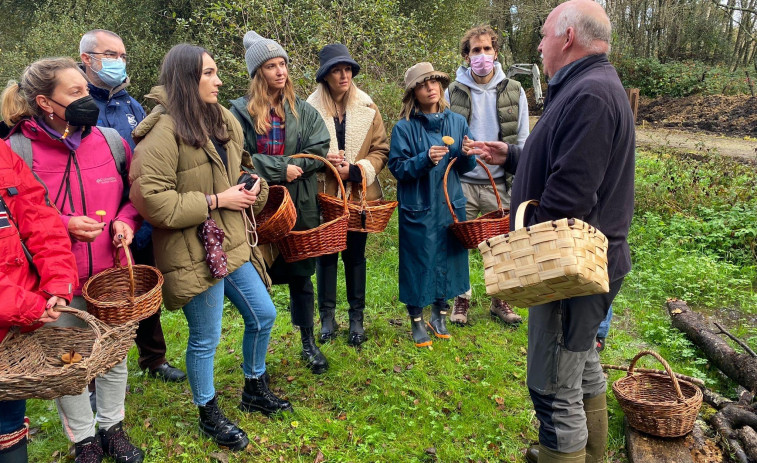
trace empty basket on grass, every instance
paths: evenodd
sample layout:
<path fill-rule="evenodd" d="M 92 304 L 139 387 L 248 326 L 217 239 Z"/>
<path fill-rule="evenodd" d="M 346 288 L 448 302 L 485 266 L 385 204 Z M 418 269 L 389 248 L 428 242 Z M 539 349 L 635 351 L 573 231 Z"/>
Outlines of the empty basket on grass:
<path fill-rule="evenodd" d="M 663 437 L 676 437 L 685 435 L 692 430 L 703 399 L 702 391 L 692 383 L 676 378 L 667 362 L 658 354 L 652 351 L 645 350 L 636 355 L 631 362 L 626 376 L 615 381 L 612 386 L 613 392 L 632 427 L 648 434 Z M 651 355 L 661 362 L 665 368 L 667 375 L 651 373 L 634 373 L 635 364 L 643 355 Z"/>
<path fill-rule="evenodd" d="M 528 307 L 568 298 L 609 292 L 609 277 L 607 271 L 607 238 L 596 228 L 578 219 L 563 219 L 544 222 L 529 227 L 523 228 L 525 211 L 528 204 L 538 205 L 538 201 L 530 200 L 519 205 L 516 214 L 516 229 L 509 233 L 488 239 L 478 245 L 483 258 L 487 294 L 498 297 L 520 307 Z"/>
<path fill-rule="evenodd" d="M 346 241 L 349 213 L 345 191 L 337 170 L 325 158 L 305 153 L 292 155 L 291 158 L 309 158 L 323 162 L 332 172 L 338 180 L 338 184 L 342 195 L 342 214 L 338 217 L 327 221 L 315 228 L 301 231 L 291 231 L 282 239 L 275 243 L 286 262 L 293 262 L 310 258 L 342 251 L 347 247 Z"/>
<path fill-rule="evenodd" d="M 484 169 L 488 176 L 494 192 L 498 206 L 497 210 L 493 211 L 474 219 L 460 222 L 457 217 L 452 206 L 447 189 L 447 182 L 449 171 L 458 158 L 454 158 L 448 165 L 443 178 L 443 186 L 446 201 L 454 222 L 450 227 L 455 236 L 460 240 L 464 247 L 468 249 L 475 249 L 480 243 L 489 238 L 509 232 L 510 217 L 509 216 L 509 209 L 504 209 L 495 183 L 491 174 L 484 162 L 477 158 L 476 160 Z"/>
<path fill-rule="evenodd" d="M 385 229 L 398 203 L 397 201 L 389 201 L 381 199 L 375 200 L 366 200 L 367 191 L 366 176 L 363 168 L 360 164 L 356 164 L 360 170 L 362 175 L 360 200 L 348 200 L 349 217 L 348 231 L 358 232 L 379 233 Z M 340 217 L 343 211 L 343 200 L 323 193 L 318 193 L 318 199 L 323 219 L 327 221 Z"/>
<path fill-rule="evenodd" d="M 295 206 L 285 186 L 279 185 L 274 185 L 269 187 L 269 193 L 267 201 L 264 207 L 256 218 L 258 224 L 257 228 L 258 240 L 259 245 L 271 243 L 281 239 L 289 233 L 295 225 L 297 216 Z"/>
<path fill-rule="evenodd" d="M 115 267 L 103 271 L 92 277 L 87 281 L 82 289 L 82 295 L 87 302 L 88 312 L 109 325 L 113 325 L 141 320 L 155 314 L 160 307 L 162 300 L 162 285 L 164 281 L 163 277 L 159 270 L 151 266 L 145 265 L 134 265 L 130 251 L 123 239 L 122 246 L 118 249 L 123 249 L 127 259 L 127 267 L 122 266 L 116 249 L 114 255 Z"/>
<path fill-rule="evenodd" d="M 79 395 L 94 377 L 100 375 L 125 358 L 136 334 L 137 323 L 133 322 L 111 327 L 86 312 L 66 307 L 58 307 L 59 312 L 71 314 L 87 322 L 88 328 L 44 326 L 32 332 L 20 333 L 15 327 L 0 343 L 0 400 L 15 400 L 35 398 L 50 399 L 68 395 Z M 66 365 L 61 357 L 72 350 L 82 356 L 82 361 Z"/>

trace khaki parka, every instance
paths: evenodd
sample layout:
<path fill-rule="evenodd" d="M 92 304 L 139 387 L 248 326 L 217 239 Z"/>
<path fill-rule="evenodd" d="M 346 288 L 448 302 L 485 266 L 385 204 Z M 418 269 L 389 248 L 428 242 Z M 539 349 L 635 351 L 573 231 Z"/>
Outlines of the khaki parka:
<path fill-rule="evenodd" d="M 227 169 L 209 139 L 201 149 L 188 145 L 179 140 L 175 133 L 173 120 L 164 107 L 165 90 L 158 85 L 146 97 L 159 103 L 134 130 L 133 137 L 137 144 L 130 170 L 131 191 L 129 197 L 141 215 L 154 226 L 153 237 L 156 265 L 164 276 L 163 296 L 166 309 L 180 309 L 193 298 L 218 282 L 211 274 L 205 260 L 206 252 L 198 235 L 198 227 L 207 219 L 208 209 L 205 195 L 221 193 L 236 184 L 243 164 L 249 171 L 252 167 L 250 156 L 243 149 L 243 133 L 240 125 L 227 109 L 222 107 L 223 119 L 231 138 L 226 145 L 228 164 Z M 264 259 L 258 249 L 249 247 L 243 213 L 223 208 L 211 211 L 210 215 L 225 233 L 223 248 L 227 255 L 229 274 L 250 260 L 266 285 L 270 288 L 270 280 L 265 271 Z M 268 184 L 261 178 L 261 189 L 252 211 L 257 214 L 264 206 L 268 196 Z"/>

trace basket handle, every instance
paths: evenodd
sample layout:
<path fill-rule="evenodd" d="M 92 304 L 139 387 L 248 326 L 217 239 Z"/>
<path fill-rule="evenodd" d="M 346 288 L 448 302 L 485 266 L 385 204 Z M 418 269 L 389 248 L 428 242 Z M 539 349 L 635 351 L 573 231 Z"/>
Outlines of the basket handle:
<path fill-rule="evenodd" d="M 448 175 L 453 164 L 457 161 L 458 157 L 456 157 L 451 160 L 446 169 L 443 179 L 443 188 L 447 204 L 453 219 L 454 223 L 458 223 L 458 219 L 452 207 L 447 188 Z M 479 165 L 483 167 L 488 177 L 493 188 L 497 203 L 498 210 L 501 211 L 504 217 L 504 209 L 494 180 L 486 164 L 477 157 L 475 159 Z"/>
<path fill-rule="evenodd" d="M 632 376 L 636 362 L 644 355 L 650 355 L 656 358 L 664 367 L 668 375 L 671 379 L 678 399 L 681 402 L 685 402 L 686 399 L 682 393 L 679 383 L 667 361 L 661 357 L 658 353 L 650 350 L 643 350 L 636 355 L 631 362 L 626 376 Z"/>
<path fill-rule="evenodd" d="M 354 164 L 359 168 L 361 175 L 361 190 L 360 203 L 363 210 L 367 207 L 367 187 L 366 176 L 364 168 L 359 164 Z"/>
<path fill-rule="evenodd" d="M 135 283 L 133 267 L 133 261 L 131 253 L 125 239 L 121 238 L 121 247 L 114 250 L 114 261 L 115 265 L 119 268 L 123 267 L 120 260 L 119 256 L 118 249 L 123 249 L 127 260 L 127 267 L 129 272 L 130 294 L 130 298 L 133 299 L 135 294 Z"/>
<path fill-rule="evenodd" d="M 538 200 L 528 200 L 530 201 L 525 201 L 520 204 L 516 212 L 515 222 L 515 226 L 514 230 L 518 229 L 523 228 L 524 224 L 525 210 L 530 205 L 538 206 L 539 202 Z"/>
<path fill-rule="evenodd" d="M 308 158 L 320 161 L 330 168 L 337 181 L 338 186 L 339 186 L 343 201 L 343 207 L 345 215 L 349 214 L 348 203 L 344 186 L 339 174 L 335 167 L 326 159 L 320 156 L 310 154 L 306 153 L 302 153 L 298 154 L 290 155 L 290 158 Z"/>

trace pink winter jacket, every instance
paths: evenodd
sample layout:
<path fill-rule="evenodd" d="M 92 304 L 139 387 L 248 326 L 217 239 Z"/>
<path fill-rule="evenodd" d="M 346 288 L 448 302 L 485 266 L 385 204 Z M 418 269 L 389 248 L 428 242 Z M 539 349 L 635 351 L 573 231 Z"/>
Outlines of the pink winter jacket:
<path fill-rule="evenodd" d="M 13 132 L 19 131 L 32 142 L 33 171 L 45 184 L 50 198 L 61 214 L 61 220 L 66 228 L 71 217 L 84 215 L 99 221 L 95 211 L 103 210 L 107 213 L 102 219 L 109 226 L 92 242 L 81 242 L 71 237 L 72 251 L 76 258 L 80 284 L 73 294 L 81 296 L 81 288 L 91 276 L 114 266 L 114 247 L 112 243 L 112 222 L 119 219 L 135 231 L 141 220 L 135 208 L 124 194 L 122 179 L 105 138 L 97 128 L 88 129 L 76 151 L 71 151 L 60 141 L 52 137 L 33 119 L 25 119 L 14 127 Z M 132 153 L 127 141 L 122 141 L 126 152 L 127 170 L 131 163 Z M 123 252 L 119 251 L 122 264 L 126 263 Z M 66 180 L 67 176 L 70 195 L 65 198 L 67 189 Z M 68 164 L 69 176 L 65 175 Z"/>

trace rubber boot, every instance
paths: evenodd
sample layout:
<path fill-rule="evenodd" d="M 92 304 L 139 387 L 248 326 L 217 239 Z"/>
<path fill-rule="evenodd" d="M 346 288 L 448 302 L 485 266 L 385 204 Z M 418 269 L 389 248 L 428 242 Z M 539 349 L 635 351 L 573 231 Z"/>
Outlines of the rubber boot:
<path fill-rule="evenodd" d="M 421 314 L 421 316 L 415 317 L 410 316 L 411 324 L 412 336 L 416 347 L 426 347 L 432 345 L 432 341 L 428 334 L 428 333 Z"/>
<path fill-rule="evenodd" d="M 27 446 L 28 440 L 24 436 L 21 440 L 7 449 L 0 451 L 0 463 L 28 463 L 28 457 Z M 1 438 L 6 435 L 0 435 Z"/>
<path fill-rule="evenodd" d="M 365 307 L 366 279 L 366 261 L 345 264 L 345 269 L 347 298 L 350 306 L 349 313 L 349 331 L 348 344 L 354 346 L 358 346 L 365 342 L 366 338 L 363 323 L 363 316 Z"/>
<path fill-rule="evenodd" d="M 239 408 L 243 411 L 248 412 L 258 411 L 267 416 L 283 411 L 293 411 L 291 404 L 287 401 L 278 397 L 270 390 L 268 385 L 269 377 L 267 373 L 258 378 L 245 378 L 245 383 Z"/>
<path fill-rule="evenodd" d="M 538 463 L 583 463 L 586 456 L 585 448 L 578 451 L 569 453 L 558 452 L 547 448 L 540 444 L 538 450 Z"/>
<path fill-rule="evenodd" d="M 446 326 L 447 309 L 450 307 L 445 303 L 440 304 L 433 302 L 431 309 L 431 316 L 429 321 L 427 324 L 437 338 L 448 339 L 451 337 Z"/>
<path fill-rule="evenodd" d="M 603 462 L 606 451 L 608 432 L 608 419 L 606 398 L 606 394 L 603 393 L 595 397 L 583 400 L 588 434 L 588 438 L 585 450 L 586 452 L 585 463 L 599 463 Z"/>
<path fill-rule="evenodd" d="M 335 319 L 335 312 L 337 292 L 337 262 L 334 258 L 333 264 L 323 265 L 324 258 L 329 258 L 332 256 L 323 256 L 323 258 L 318 258 L 316 268 L 318 306 L 321 324 L 321 329 L 319 335 L 319 339 L 322 343 L 329 341 L 337 336 L 338 326 Z"/>
<path fill-rule="evenodd" d="M 328 361 L 315 343 L 313 327 L 308 328 L 300 328 L 301 334 L 301 340 L 303 348 L 301 353 L 302 357 L 307 363 L 313 374 L 320 374 L 325 373 L 328 369 Z"/>
<path fill-rule="evenodd" d="M 199 412 L 199 423 L 200 431 L 215 441 L 220 446 L 226 447 L 233 451 L 243 450 L 249 444 L 249 440 L 245 432 L 229 420 L 225 416 L 218 406 L 217 395 L 204 406 L 198 406 Z"/>

